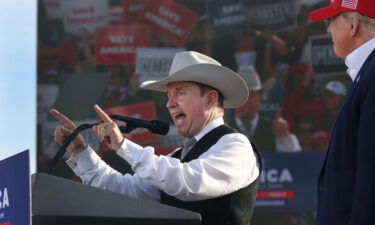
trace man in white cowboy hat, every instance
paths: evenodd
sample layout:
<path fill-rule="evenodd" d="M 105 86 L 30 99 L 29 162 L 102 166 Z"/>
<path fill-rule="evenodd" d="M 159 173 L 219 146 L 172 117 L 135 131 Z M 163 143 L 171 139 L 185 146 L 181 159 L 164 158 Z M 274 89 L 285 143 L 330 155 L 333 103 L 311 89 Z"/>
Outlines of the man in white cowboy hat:
<path fill-rule="evenodd" d="M 375 167 L 375 153 L 374 149 L 375 141 L 374 135 L 375 131 L 375 46 L 375 0 L 331 0 L 330 5 L 310 13 L 310 18 L 315 21 L 330 20 L 328 30 L 332 36 L 334 51 L 338 56 L 344 59 L 348 69 L 348 73 L 353 82 L 340 109 L 333 127 L 325 161 L 318 180 L 318 200 L 317 225 L 365 225 L 374 224 L 375 204 L 375 179 L 374 175 Z"/>
<path fill-rule="evenodd" d="M 246 67 L 240 67 L 237 72 L 243 79 L 247 85 L 249 90 L 249 98 L 245 104 L 236 108 L 234 118 L 229 123 L 235 128 L 248 136 L 257 146 L 262 152 L 297 152 L 301 151 L 301 147 L 296 136 L 290 132 L 289 124 L 285 119 L 281 117 L 281 110 L 277 111 L 273 120 L 264 117 L 259 114 L 259 109 L 263 99 L 262 92 L 262 84 L 258 73 L 251 65 Z"/>
<path fill-rule="evenodd" d="M 175 151 L 167 156 L 155 156 L 153 147 L 142 147 L 131 141 L 124 138 L 116 124 L 98 106 L 94 106 L 103 123 L 93 128 L 98 134 L 99 139 L 112 149 L 132 166 L 135 175 L 122 175 L 105 164 L 91 148 L 87 146 L 81 137 L 76 138 L 68 149 L 73 154 L 67 162 L 74 172 L 81 178 L 84 183 L 137 197 L 155 200 L 170 205 L 198 212 L 202 215 L 202 225 L 233 224 L 249 224 L 254 206 L 259 174 L 261 170 L 261 162 L 259 153 L 246 136 L 225 125 L 223 120 L 224 108 L 230 108 L 237 107 L 245 103 L 248 97 L 248 90 L 244 81 L 235 73 L 209 57 L 196 52 L 181 52 L 176 54 L 173 60 L 169 76 L 159 81 L 147 81 L 142 84 L 143 88 L 159 91 L 166 92 L 168 99 L 167 106 L 180 135 L 187 138 L 184 148 Z M 52 115 L 63 124 L 55 129 L 55 141 L 61 144 L 64 137 L 71 133 L 74 125 L 69 119 L 55 110 L 51 110 Z"/>

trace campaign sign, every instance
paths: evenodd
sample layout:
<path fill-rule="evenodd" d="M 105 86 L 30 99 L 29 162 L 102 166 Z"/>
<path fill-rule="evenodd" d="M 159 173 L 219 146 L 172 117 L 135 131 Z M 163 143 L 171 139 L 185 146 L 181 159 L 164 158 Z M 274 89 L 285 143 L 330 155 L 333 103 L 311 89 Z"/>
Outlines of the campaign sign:
<path fill-rule="evenodd" d="M 247 30 L 248 25 L 247 24 L 247 19 L 244 13 L 242 2 L 241 0 L 206 0 L 206 3 L 209 17 L 209 21 L 211 25 L 217 34 L 227 34 L 241 32 Z"/>
<path fill-rule="evenodd" d="M 183 48 L 137 48 L 136 61 L 136 72 L 139 76 L 139 83 L 150 80 L 160 80 L 168 76 L 171 65 L 174 57 L 177 52 L 185 51 Z"/>
<path fill-rule="evenodd" d="M 112 25 L 123 25 L 125 24 L 123 20 L 123 7 L 121 6 L 114 6 L 109 8 L 109 24 Z"/>
<path fill-rule="evenodd" d="M 275 112 L 283 107 L 283 102 L 284 84 L 279 82 L 274 84 L 272 88 L 272 89 L 263 96 L 263 99 L 261 104 L 259 108 L 259 113 L 263 116 L 273 120 L 275 116 Z"/>
<path fill-rule="evenodd" d="M 60 0 L 43 0 L 43 2 L 47 16 L 50 19 L 60 19 L 62 18 L 62 14 L 60 6 Z"/>
<path fill-rule="evenodd" d="M 184 6 L 173 1 L 167 0 L 151 0 L 153 1 L 148 1 L 141 14 L 139 17 L 138 23 L 147 24 L 151 27 L 151 32 L 156 33 L 161 37 L 162 37 L 169 43 L 175 46 L 182 46 L 185 42 L 191 30 L 194 26 L 198 17 L 197 13 L 189 9 Z"/>
<path fill-rule="evenodd" d="M 90 33 L 94 33 L 96 28 L 96 27 L 108 25 L 109 13 L 109 8 L 107 0 L 63 0 L 65 1 L 60 1 L 65 31 L 69 33 L 79 34 L 82 28 L 86 29 Z"/>
<path fill-rule="evenodd" d="M 151 0 L 125 0 L 123 6 L 123 19 L 126 24 L 132 24 L 137 23 L 138 19 L 146 4 L 146 3 Z"/>
<path fill-rule="evenodd" d="M 268 28 L 274 31 L 287 29 L 295 27 L 297 24 L 296 19 L 295 0 L 243 0 L 244 10 L 251 28 L 258 29 Z"/>
<path fill-rule="evenodd" d="M 30 187 L 29 164 L 29 149 L 20 153 L 0 161 L 0 225 L 30 225 Z"/>
<path fill-rule="evenodd" d="M 344 60 L 340 58 L 334 53 L 332 40 L 331 36 L 323 35 L 321 36 L 314 36 L 310 37 L 309 42 L 309 46 L 311 50 L 311 63 L 315 70 L 316 74 L 332 74 L 345 72 L 346 68 Z"/>
<path fill-rule="evenodd" d="M 304 211 L 315 210 L 317 206 L 317 181 L 321 166 L 322 166 L 325 153 L 323 152 L 317 152 L 313 153 L 264 153 L 263 156 L 264 167 L 260 177 L 260 181 L 257 194 L 256 207 L 255 209 L 259 211 Z"/>
<path fill-rule="evenodd" d="M 139 119 L 150 120 L 156 120 L 156 114 L 155 103 L 152 101 L 143 102 L 134 104 L 130 104 L 125 106 L 120 106 L 104 109 L 105 112 L 109 115 L 119 115 L 131 117 Z M 139 144 L 151 144 L 157 142 L 159 139 L 158 135 L 155 134 L 144 128 L 137 128 L 130 133 L 131 134 L 126 134 L 125 137 Z M 117 121 L 120 126 L 124 125 L 121 121 Z"/>
<path fill-rule="evenodd" d="M 142 46 L 144 47 L 149 45 L 150 39 L 149 30 L 147 26 L 137 25 L 126 25 L 122 26 L 118 26 L 100 27 L 96 30 L 95 40 L 96 44 L 96 60 L 97 64 L 102 65 L 107 65 L 122 64 L 126 62 L 135 62 L 135 58 L 136 48 Z"/>

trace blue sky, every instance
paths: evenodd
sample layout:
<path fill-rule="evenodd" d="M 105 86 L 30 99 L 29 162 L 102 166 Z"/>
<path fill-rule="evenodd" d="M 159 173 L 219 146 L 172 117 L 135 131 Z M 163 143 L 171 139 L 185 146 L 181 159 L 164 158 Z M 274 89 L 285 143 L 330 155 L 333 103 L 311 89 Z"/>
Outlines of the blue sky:
<path fill-rule="evenodd" d="M 35 171 L 36 131 L 36 44 L 37 0 L 0 0 L 0 81 L 0 160 L 27 149 L 31 150 L 31 172 Z"/>

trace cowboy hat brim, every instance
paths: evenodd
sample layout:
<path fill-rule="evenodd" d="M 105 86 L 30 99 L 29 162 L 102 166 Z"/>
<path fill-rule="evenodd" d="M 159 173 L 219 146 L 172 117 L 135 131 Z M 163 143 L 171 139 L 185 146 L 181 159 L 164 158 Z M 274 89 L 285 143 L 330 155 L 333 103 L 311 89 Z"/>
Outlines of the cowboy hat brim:
<path fill-rule="evenodd" d="M 205 63 L 189 66 L 177 71 L 169 76 L 161 80 L 157 81 L 146 81 L 141 84 L 141 87 L 147 89 L 163 92 L 167 92 L 167 85 L 172 82 L 184 81 L 188 81 L 202 83 L 209 86 L 215 88 L 221 92 L 224 98 L 223 104 L 224 108 L 235 108 L 240 106 L 244 104 L 248 97 L 249 92 L 245 82 L 241 77 L 231 70 L 225 67 L 217 65 Z"/>

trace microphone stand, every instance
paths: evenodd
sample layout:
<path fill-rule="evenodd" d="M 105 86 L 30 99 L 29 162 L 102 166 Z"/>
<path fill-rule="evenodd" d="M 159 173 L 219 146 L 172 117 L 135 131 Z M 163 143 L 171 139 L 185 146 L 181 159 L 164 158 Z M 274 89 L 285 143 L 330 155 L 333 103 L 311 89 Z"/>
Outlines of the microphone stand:
<path fill-rule="evenodd" d="M 59 160 L 62 158 L 66 151 L 66 149 L 69 145 L 76 137 L 79 133 L 83 131 L 91 128 L 94 126 L 100 124 L 98 123 L 95 123 L 91 124 L 83 124 L 77 127 L 70 135 L 65 138 L 63 142 L 48 168 L 47 171 L 48 174 L 51 174 Z M 121 133 L 127 134 L 131 132 L 135 129 L 140 127 L 134 124 L 127 123 L 126 126 L 119 126 Z M 116 115 L 112 115 L 109 117 L 119 120 L 124 121 Z"/>
<path fill-rule="evenodd" d="M 70 135 L 66 137 L 52 161 L 47 170 L 47 173 L 50 174 L 52 173 L 57 163 L 62 157 L 65 154 L 67 146 L 74 140 L 79 133 L 87 129 L 89 129 L 96 125 L 98 125 L 98 123 L 93 123 L 95 124 L 83 124 L 77 127 Z"/>

